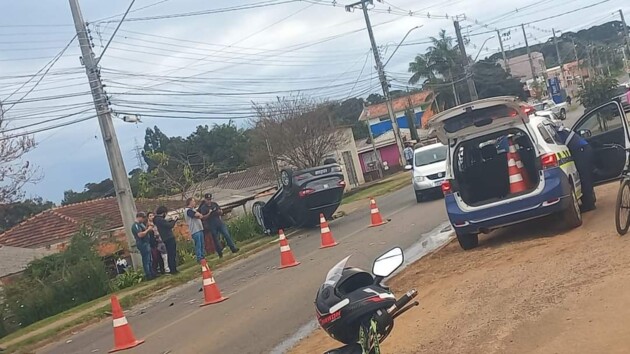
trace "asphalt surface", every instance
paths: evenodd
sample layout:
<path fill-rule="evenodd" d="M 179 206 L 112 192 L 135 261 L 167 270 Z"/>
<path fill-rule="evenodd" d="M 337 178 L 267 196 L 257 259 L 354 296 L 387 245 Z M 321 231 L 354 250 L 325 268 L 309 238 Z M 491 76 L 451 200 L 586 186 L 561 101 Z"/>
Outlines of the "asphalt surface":
<path fill-rule="evenodd" d="M 380 212 L 392 221 L 381 227 L 369 228 L 369 202 L 362 208 L 330 223 L 335 238 L 340 244 L 333 248 L 319 249 L 320 240 L 319 229 L 307 230 L 302 234 L 290 239 L 290 245 L 300 266 L 279 270 L 279 248 L 273 247 L 217 271 L 214 276 L 224 295 L 230 297 L 226 302 L 199 308 L 202 297 L 200 279 L 156 297 L 148 302 L 127 312 L 126 316 L 137 338 L 147 341 L 128 353 L 268 353 L 277 345 L 293 335 L 297 330 L 314 319 L 314 296 L 330 268 L 349 254 L 353 254 L 349 264 L 369 269 L 374 258 L 396 245 L 406 249 L 419 242 L 420 237 L 447 221 L 443 200 L 439 199 L 418 204 L 410 186 L 377 199 Z M 112 321 L 108 319 L 41 349 L 36 353 L 104 353 L 113 347 Z"/>

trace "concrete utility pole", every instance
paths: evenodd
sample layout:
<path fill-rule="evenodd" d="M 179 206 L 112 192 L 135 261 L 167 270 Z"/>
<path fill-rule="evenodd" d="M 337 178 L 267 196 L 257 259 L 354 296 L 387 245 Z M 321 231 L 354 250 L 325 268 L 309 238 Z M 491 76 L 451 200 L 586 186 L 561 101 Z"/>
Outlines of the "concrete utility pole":
<path fill-rule="evenodd" d="M 534 66 L 530 48 L 528 44 L 527 34 L 525 30 L 524 24 L 521 25 L 524 37 L 527 53 L 531 71 L 532 77 L 535 83 L 536 81 L 537 83 L 537 77 Z"/>
<path fill-rule="evenodd" d="M 69 0 L 71 10 L 82 54 L 82 60 L 85 67 L 103 139 L 118 203 L 130 252 L 133 268 L 137 269 L 142 264 L 140 256 L 135 246 L 135 240 L 131 232 L 131 228 L 135 220 L 136 208 L 120 149 L 114 128 L 108 101 L 101 82 L 99 70 L 95 62 L 95 58 L 85 23 L 77 0 Z"/>
<path fill-rule="evenodd" d="M 577 67 L 580 78 L 582 85 L 583 88 L 584 86 L 584 79 L 582 74 L 580 61 L 577 50 L 577 47 L 575 43 L 574 39 L 571 39 L 576 62 L 577 62 Z"/>
<path fill-rule="evenodd" d="M 556 51 L 558 62 L 560 66 L 561 70 L 561 74 L 565 85 L 567 85 L 567 81 L 565 73 L 563 67 L 563 63 L 559 49 L 558 44 L 556 39 L 555 30 L 553 27 L 552 30 L 553 40 Z"/>
<path fill-rule="evenodd" d="M 350 12 L 355 7 L 360 6 L 363 12 L 369 37 L 371 44 L 373 54 L 375 58 L 375 62 L 383 92 L 389 116 L 392 123 L 393 130 L 399 154 L 399 162 L 403 167 L 403 146 L 397 119 L 392 105 L 391 96 L 389 90 L 389 85 L 385 74 L 384 69 L 375 40 L 367 8 L 367 3 L 373 4 L 372 0 L 362 0 L 346 6 L 346 11 Z M 369 121 L 368 123 L 368 129 L 369 127 Z"/>
<path fill-rule="evenodd" d="M 505 66 L 505 69 L 508 74 L 510 74 L 510 69 L 509 62 L 508 62 L 504 48 L 502 37 L 500 30 L 496 30 L 500 46 L 501 51 Z"/>
<path fill-rule="evenodd" d="M 467 78 L 467 82 L 471 99 L 471 101 L 479 100 L 478 96 L 472 73 L 472 65 L 466 53 L 465 44 L 461 33 L 461 29 L 458 21 L 454 21 L 454 25 L 461 54 L 463 62 L 465 66 L 465 73 Z"/>
<path fill-rule="evenodd" d="M 624 55 L 624 59 L 628 59 L 626 64 L 628 69 L 629 74 L 630 72 L 630 58 L 626 54 L 626 50 L 628 54 L 629 56 L 630 54 L 630 37 L 628 29 L 622 9 L 618 10 L 623 26 L 625 43 L 627 49 L 623 51 Z"/>

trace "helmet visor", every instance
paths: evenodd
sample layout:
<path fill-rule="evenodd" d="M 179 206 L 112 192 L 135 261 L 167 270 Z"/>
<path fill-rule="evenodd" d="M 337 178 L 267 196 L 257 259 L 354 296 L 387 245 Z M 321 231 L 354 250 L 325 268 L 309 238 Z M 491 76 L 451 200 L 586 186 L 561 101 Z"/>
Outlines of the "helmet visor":
<path fill-rule="evenodd" d="M 324 286 L 330 286 L 334 287 L 341 277 L 344 269 L 346 266 L 347 262 L 351 256 L 348 256 L 339 262 L 329 270 L 324 283 Z"/>

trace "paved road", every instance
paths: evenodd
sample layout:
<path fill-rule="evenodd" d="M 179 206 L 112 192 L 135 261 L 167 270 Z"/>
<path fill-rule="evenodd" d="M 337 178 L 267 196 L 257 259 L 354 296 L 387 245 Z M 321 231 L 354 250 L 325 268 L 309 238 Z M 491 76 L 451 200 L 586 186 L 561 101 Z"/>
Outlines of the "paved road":
<path fill-rule="evenodd" d="M 368 206 L 331 223 L 331 228 L 340 246 L 319 250 L 319 230 L 310 230 L 303 235 L 291 239 L 291 247 L 296 257 L 302 264 L 293 268 L 278 271 L 279 251 L 276 247 L 264 251 L 216 272 L 215 277 L 224 294 L 230 297 L 227 302 L 202 308 L 198 308 L 202 295 L 199 291 L 200 280 L 187 284 L 129 312 L 127 316 L 137 337 L 146 339 L 146 343 L 128 352 L 138 353 L 267 353 L 297 330 L 314 319 L 313 301 L 317 288 L 321 285 L 328 270 L 337 262 L 349 254 L 353 254 L 352 265 L 369 268 L 374 258 L 393 246 L 409 247 L 415 244 L 421 235 L 434 229 L 447 220 L 442 199 L 417 204 L 411 186 L 380 198 L 377 202 L 384 217 L 392 219 L 390 223 L 378 228 L 367 228 L 369 221 Z M 111 320 L 106 320 L 81 332 L 41 349 L 38 353 L 103 353 L 112 348 L 113 342 Z"/>

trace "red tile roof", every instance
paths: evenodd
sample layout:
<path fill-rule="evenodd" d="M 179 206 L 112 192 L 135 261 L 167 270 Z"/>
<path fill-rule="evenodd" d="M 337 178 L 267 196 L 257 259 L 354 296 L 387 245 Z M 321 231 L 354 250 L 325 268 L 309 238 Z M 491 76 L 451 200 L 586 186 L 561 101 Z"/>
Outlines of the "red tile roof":
<path fill-rule="evenodd" d="M 46 210 L 24 221 L 0 235 L 0 244 L 15 247 L 40 248 L 68 240 L 71 236 L 78 232 L 83 225 L 94 226 L 103 231 L 121 228 L 123 225 L 116 198 L 112 197 L 78 203 Z M 171 210 L 183 207 L 184 202 L 176 200 L 154 200 L 140 199 L 135 201 L 138 210 L 150 211 L 161 205 L 165 205 Z"/>
<path fill-rule="evenodd" d="M 415 108 L 427 103 L 431 100 L 433 92 L 431 91 L 423 91 L 417 93 L 393 99 L 392 104 L 394 112 L 402 112 L 410 107 Z M 359 118 L 359 121 L 364 121 L 370 119 L 375 119 L 388 116 L 388 111 L 385 103 L 381 103 L 368 106 L 364 108 Z"/>

